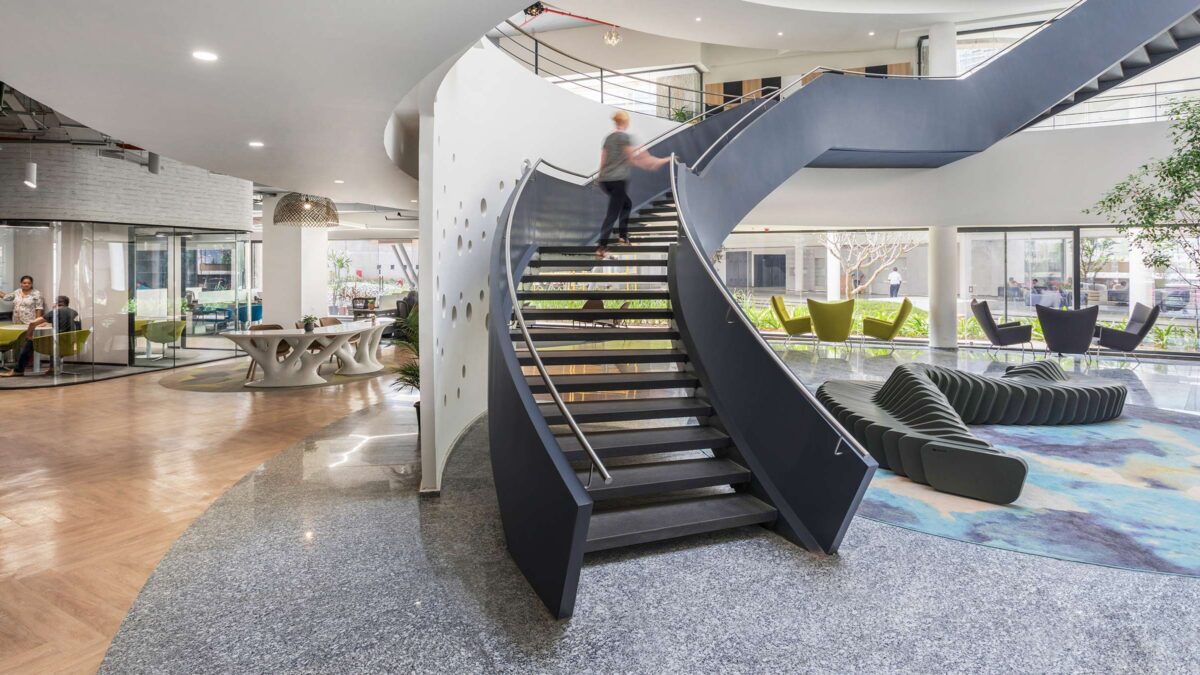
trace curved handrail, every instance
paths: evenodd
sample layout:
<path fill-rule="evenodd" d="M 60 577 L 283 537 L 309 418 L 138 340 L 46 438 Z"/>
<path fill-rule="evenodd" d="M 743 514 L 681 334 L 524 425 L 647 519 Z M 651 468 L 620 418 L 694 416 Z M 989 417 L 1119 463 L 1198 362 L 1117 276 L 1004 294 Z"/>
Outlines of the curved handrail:
<path fill-rule="evenodd" d="M 522 313 L 513 277 L 511 261 L 505 263 L 507 285 L 515 319 L 529 352 L 549 394 L 562 415 L 564 420 L 588 456 L 592 466 L 598 471 L 606 484 L 612 483 L 612 477 L 569 410 L 553 382 L 537 350 Z M 525 174 L 517 187 L 512 201 L 513 207 L 509 211 L 504 237 L 505 250 L 511 251 L 511 234 L 516 205 L 529 181 L 543 162 L 540 158 Z M 578 174 L 547 163 L 554 168 L 574 175 Z"/>
<path fill-rule="evenodd" d="M 533 34 L 527 32 L 509 20 L 505 20 L 505 23 L 534 42 L 575 61 L 596 69 L 602 73 L 607 71 L 617 76 L 658 86 L 662 83 L 633 75 L 623 73 L 579 58 L 536 38 Z M 673 89 L 706 95 L 732 96 L 731 95 L 711 93 L 685 87 L 673 85 L 665 85 Z M 513 36 L 505 35 L 501 31 L 500 35 L 514 41 Z M 569 69 L 569 65 L 555 64 Z M 592 76 L 574 71 L 578 74 L 590 77 Z"/>
<path fill-rule="evenodd" d="M 703 267 L 714 284 L 725 298 L 742 324 L 773 357 L 779 367 L 794 384 L 804 398 L 833 429 L 840 439 L 862 458 L 870 457 L 869 453 L 854 436 L 845 429 L 808 389 L 763 338 L 760 331 L 751 323 L 740 305 L 716 272 L 709 259 L 700 248 L 684 213 L 683 207 L 679 206 L 677 212 L 683 237 L 698 257 L 703 263 Z M 678 163 L 673 152 L 670 164 L 670 184 L 673 191 L 678 195 L 676 167 Z"/>

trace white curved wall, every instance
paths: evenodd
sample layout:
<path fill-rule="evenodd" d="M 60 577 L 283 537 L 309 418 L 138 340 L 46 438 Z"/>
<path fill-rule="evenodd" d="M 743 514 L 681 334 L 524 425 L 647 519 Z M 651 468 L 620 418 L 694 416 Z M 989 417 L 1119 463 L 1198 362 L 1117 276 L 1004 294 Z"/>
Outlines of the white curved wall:
<path fill-rule="evenodd" d="M 487 402 L 487 327 L 492 320 L 507 322 L 508 317 L 487 317 L 490 288 L 488 269 L 494 237 L 499 236 L 499 214 L 522 171 L 522 162 L 540 158 L 585 174 L 596 169 L 602 140 L 611 127 L 612 108 L 594 103 L 533 76 L 485 40 L 465 53 L 446 76 L 438 90 L 432 116 L 421 117 L 421 237 L 420 242 L 423 490 L 437 490 L 450 448 L 468 425 L 485 411 Z M 674 126 L 665 120 L 634 115 L 631 133 L 645 141 Z"/>

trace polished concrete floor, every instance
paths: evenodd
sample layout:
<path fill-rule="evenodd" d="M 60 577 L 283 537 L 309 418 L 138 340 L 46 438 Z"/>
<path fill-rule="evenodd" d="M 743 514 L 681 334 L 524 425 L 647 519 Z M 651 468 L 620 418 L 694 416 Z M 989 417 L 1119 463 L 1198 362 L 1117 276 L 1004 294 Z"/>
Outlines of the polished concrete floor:
<path fill-rule="evenodd" d="M 405 400 L 388 400 L 326 427 L 251 472 L 211 507 L 178 541 L 151 577 L 125 621 L 104 662 L 104 673 L 343 672 L 631 672 L 832 672 L 909 673 L 975 672 L 1197 672 L 1200 668 L 1200 580 L 1136 572 L 1042 558 L 939 538 L 856 518 L 838 556 L 812 556 L 760 527 L 592 555 L 585 564 L 574 619 L 556 622 L 537 599 L 506 553 L 491 477 L 486 419 L 468 431 L 449 461 L 440 498 L 417 496 L 415 419 Z"/>
<path fill-rule="evenodd" d="M 164 553 L 198 516 L 231 486 L 269 458 L 334 421 L 392 397 L 389 377 L 316 389 L 216 394 L 177 391 L 159 386 L 158 380 L 178 371 L 167 371 L 74 386 L 0 393 L 5 408 L 0 445 L 0 673 L 94 672 L 131 603 Z"/>

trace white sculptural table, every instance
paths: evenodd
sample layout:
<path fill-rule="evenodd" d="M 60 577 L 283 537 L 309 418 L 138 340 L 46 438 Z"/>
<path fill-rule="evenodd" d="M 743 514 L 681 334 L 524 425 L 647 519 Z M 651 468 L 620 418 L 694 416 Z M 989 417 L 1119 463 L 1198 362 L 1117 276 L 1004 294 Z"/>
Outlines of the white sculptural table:
<path fill-rule="evenodd" d="M 377 355 L 383 331 L 391 324 L 390 320 L 355 322 L 315 329 L 311 332 L 295 329 L 226 332 L 220 334 L 233 341 L 257 363 L 263 374 L 261 379 L 250 382 L 245 386 L 267 388 L 303 386 L 326 383 L 319 373 L 320 366 L 336 354 L 340 365 L 335 374 L 358 375 L 374 373 L 384 368 Z M 291 351 L 281 359 L 277 356 L 279 345 L 286 342 Z M 356 335 L 359 339 L 354 345 L 350 341 Z"/>

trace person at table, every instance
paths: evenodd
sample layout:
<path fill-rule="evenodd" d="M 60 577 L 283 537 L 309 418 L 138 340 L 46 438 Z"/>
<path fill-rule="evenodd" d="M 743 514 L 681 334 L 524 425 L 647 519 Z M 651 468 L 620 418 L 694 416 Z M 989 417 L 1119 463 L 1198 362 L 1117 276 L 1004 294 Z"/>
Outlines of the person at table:
<path fill-rule="evenodd" d="M 43 325 L 51 325 L 55 334 L 79 330 L 81 326 L 78 313 L 69 306 L 70 299 L 66 296 L 58 296 L 55 308 L 47 315 L 38 317 L 28 324 L 26 330 L 25 341 L 19 354 L 14 369 L 8 372 L 0 373 L 0 377 L 22 377 L 32 361 L 34 349 L 33 344 L 33 337 L 36 329 Z M 46 370 L 44 374 L 53 374 L 53 366 Z"/>
<path fill-rule="evenodd" d="M 8 293 L 0 290 L 0 299 L 7 299 L 14 303 L 12 319 L 14 323 L 27 325 L 42 317 L 44 308 L 42 294 L 34 288 L 34 280 L 30 275 L 20 277 L 20 285 L 18 289 Z"/>

